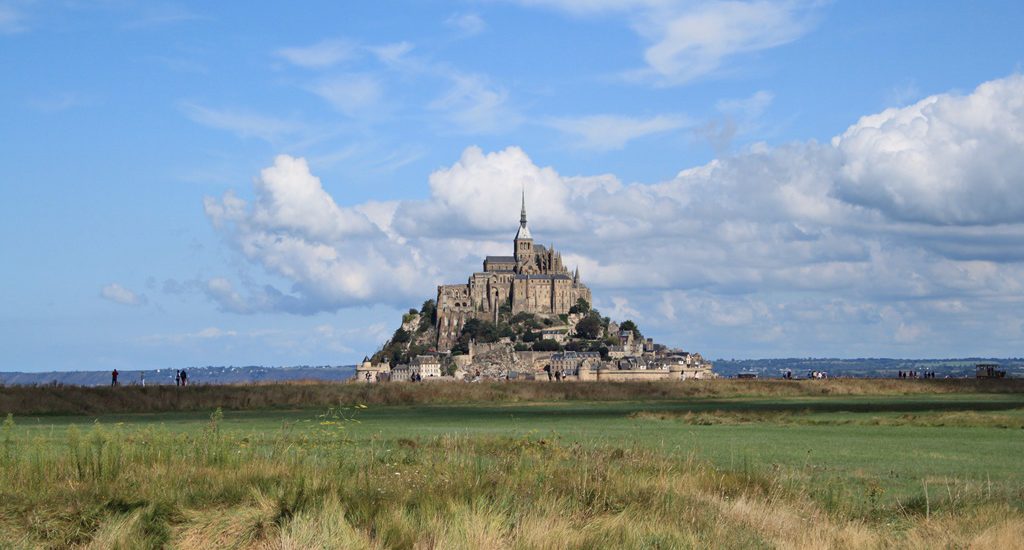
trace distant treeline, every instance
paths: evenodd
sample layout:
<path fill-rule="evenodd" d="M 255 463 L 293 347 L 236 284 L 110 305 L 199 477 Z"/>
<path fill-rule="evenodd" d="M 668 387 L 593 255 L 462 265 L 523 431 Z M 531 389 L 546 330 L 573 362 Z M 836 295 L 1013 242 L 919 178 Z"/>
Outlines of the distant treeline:
<path fill-rule="evenodd" d="M 856 358 L 852 359 L 824 358 L 785 358 L 763 359 L 718 359 L 713 362 L 715 371 L 722 376 L 730 377 L 742 372 L 753 372 L 762 377 L 780 377 L 783 372 L 790 371 L 796 376 L 803 376 L 810 371 L 825 371 L 831 376 L 870 378 L 896 377 L 898 371 L 934 371 L 937 377 L 974 377 L 976 363 L 998 363 L 1012 377 L 1024 376 L 1024 358 L 993 358 L 969 357 L 964 358 L 930 359 Z"/>
<path fill-rule="evenodd" d="M 298 380 L 343 381 L 352 377 L 356 366 L 302 366 L 286 367 L 246 366 L 205 366 L 176 369 L 172 368 L 135 370 L 119 368 L 119 383 L 124 386 L 135 385 L 175 385 L 175 375 L 182 370 L 187 371 L 190 384 L 227 384 L 294 381 Z M 0 385 L 42 385 L 46 384 L 92 386 L 102 386 L 111 384 L 111 370 L 95 371 L 7 372 L 0 372 Z"/>
<path fill-rule="evenodd" d="M 1024 380 L 1004 380 L 982 381 L 970 379 L 886 380 L 848 379 L 787 381 L 722 379 L 702 381 L 609 383 L 603 382 L 564 383 L 530 382 L 462 383 L 397 383 L 373 385 L 352 383 L 282 383 L 251 385 L 201 385 L 182 388 L 171 386 L 138 387 L 18 386 L 0 387 L 0 414 L 31 415 L 98 415 L 103 414 L 210 410 L 220 407 L 227 410 L 322 408 L 360 404 L 385 405 L 500 403 L 532 401 L 607 400 L 649 400 L 759 396 L 878 395 L 940 393 L 1024 393 Z"/>

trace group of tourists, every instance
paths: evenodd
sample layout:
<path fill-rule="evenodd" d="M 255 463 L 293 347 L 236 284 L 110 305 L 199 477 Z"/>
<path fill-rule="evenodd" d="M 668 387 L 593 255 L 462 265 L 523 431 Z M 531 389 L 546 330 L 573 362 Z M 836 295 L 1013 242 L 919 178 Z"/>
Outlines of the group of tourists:
<path fill-rule="evenodd" d="M 176 386 L 187 386 L 188 382 L 188 376 L 186 370 L 176 370 L 175 379 Z M 119 370 L 115 369 L 111 373 L 111 386 L 115 387 L 119 385 L 118 379 L 120 375 Z M 142 387 L 145 387 L 145 376 L 144 372 L 140 372 L 140 383 Z"/>
<path fill-rule="evenodd" d="M 925 371 L 919 372 L 914 370 L 904 371 L 900 370 L 898 373 L 898 378 L 935 378 L 935 371 Z"/>

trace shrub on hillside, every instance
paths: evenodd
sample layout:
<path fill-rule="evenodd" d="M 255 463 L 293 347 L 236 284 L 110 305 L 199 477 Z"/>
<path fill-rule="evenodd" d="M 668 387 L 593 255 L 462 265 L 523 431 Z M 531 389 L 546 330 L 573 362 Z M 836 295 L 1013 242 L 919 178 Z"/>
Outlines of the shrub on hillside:
<path fill-rule="evenodd" d="M 560 351 L 561 347 L 556 341 L 548 339 L 542 339 L 535 342 L 532 347 L 533 351 Z"/>

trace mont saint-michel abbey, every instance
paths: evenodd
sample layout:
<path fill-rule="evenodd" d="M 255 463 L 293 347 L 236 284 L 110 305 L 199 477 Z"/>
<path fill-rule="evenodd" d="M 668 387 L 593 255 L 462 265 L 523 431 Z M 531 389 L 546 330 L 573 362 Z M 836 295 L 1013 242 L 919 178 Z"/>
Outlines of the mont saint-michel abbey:
<path fill-rule="evenodd" d="M 528 227 L 524 192 L 519 229 L 514 237 L 513 256 L 487 256 L 483 262 L 483 271 L 472 274 L 466 284 L 442 285 L 438 287 L 437 302 L 437 351 L 447 351 L 455 343 L 465 322 L 473 318 L 496 321 L 503 308 L 513 314 L 523 312 L 550 316 L 568 313 L 570 308 L 581 298 L 591 304 L 591 290 L 580 281 L 579 270 L 572 274 L 564 267 L 560 253 L 554 249 L 535 244 Z"/>

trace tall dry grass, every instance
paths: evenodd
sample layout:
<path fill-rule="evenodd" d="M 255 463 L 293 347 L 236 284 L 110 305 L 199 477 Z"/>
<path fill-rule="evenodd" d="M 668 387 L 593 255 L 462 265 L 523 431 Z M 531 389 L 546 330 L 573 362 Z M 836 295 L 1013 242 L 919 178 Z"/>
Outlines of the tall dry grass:
<path fill-rule="evenodd" d="M 67 415 L 212 410 L 217 407 L 233 410 L 285 408 L 327 407 L 359 402 L 373 405 L 482 403 L 532 401 L 611 400 L 641 400 L 759 396 L 773 397 L 937 394 L 943 393 L 1024 393 L 1024 380 L 991 380 L 956 379 L 942 380 L 846 379 L 787 381 L 783 380 L 723 380 L 664 382 L 584 382 L 562 383 L 531 382 L 483 383 L 395 383 L 374 385 L 351 383 L 293 383 L 246 385 L 198 385 L 182 388 L 171 386 L 129 387 L 20 386 L 0 387 L 0 412 L 22 415 L 63 414 Z"/>
<path fill-rule="evenodd" d="M 1011 429 L 1024 429 L 1024 416 L 974 411 L 912 413 L 884 416 L 869 415 L 842 417 L 823 417 L 814 414 L 815 409 L 793 410 L 721 410 L 715 409 L 702 411 L 680 410 L 654 411 L 637 411 L 629 414 L 630 418 L 646 420 L 668 420 L 695 425 L 729 425 L 752 424 L 834 426 L 847 425 L 870 426 L 965 427 L 975 428 L 980 427 Z"/>
<path fill-rule="evenodd" d="M 30 436 L 12 427 L 0 471 L 0 548 L 473 548 L 795 548 L 950 547 L 1011 548 L 1020 544 L 1024 517 L 1020 487 L 1010 483 L 983 485 L 963 480 L 952 487 L 891 502 L 870 498 L 870 487 L 834 483 L 801 470 L 722 469 L 688 456 L 636 446 L 587 446 L 548 438 L 444 436 L 416 439 L 376 439 L 361 447 L 348 442 L 344 421 L 328 415 L 307 429 L 244 436 L 221 432 L 216 413 L 205 427 L 192 433 L 172 433 L 164 429 L 98 425 L 62 436 Z"/>

